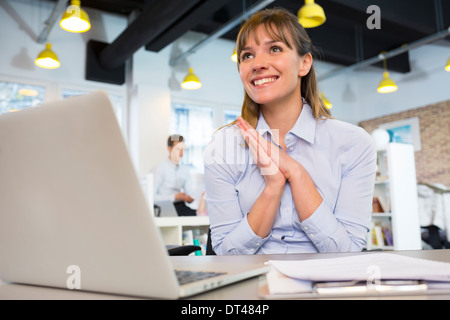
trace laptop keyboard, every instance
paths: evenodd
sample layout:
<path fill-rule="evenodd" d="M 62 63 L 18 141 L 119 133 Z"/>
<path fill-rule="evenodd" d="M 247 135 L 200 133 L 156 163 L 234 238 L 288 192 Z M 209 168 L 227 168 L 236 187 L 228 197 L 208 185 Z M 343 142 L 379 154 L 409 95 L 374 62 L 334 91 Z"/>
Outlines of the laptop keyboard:
<path fill-rule="evenodd" d="M 221 275 L 226 274 L 224 273 L 213 272 L 195 271 L 175 270 L 176 275 L 179 283 L 181 285 L 201 280 Z"/>

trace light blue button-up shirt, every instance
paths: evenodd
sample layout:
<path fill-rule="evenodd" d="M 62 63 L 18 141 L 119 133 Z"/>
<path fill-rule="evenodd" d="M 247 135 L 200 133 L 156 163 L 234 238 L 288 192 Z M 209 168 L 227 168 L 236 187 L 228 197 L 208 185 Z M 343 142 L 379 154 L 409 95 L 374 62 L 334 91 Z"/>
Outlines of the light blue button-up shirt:
<path fill-rule="evenodd" d="M 247 216 L 265 186 L 265 181 L 236 125 L 227 126 L 217 132 L 205 151 L 205 195 L 210 221 L 212 243 L 215 254 L 256 254 L 312 252 L 330 252 L 359 251 L 365 246 L 371 218 L 373 192 L 376 169 L 376 150 L 372 137 L 361 128 L 335 119 L 316 120 L 309 105 L 304 103 L 302 111 L 294 126 L 285 137 L 286 152 L 304 166 L 324 200 L 310 217 L 300 222 L 294 203 L 291 188 L 287 181 L 270 234 L 264 238 L 257 236 L 248 224 Z M 264 138 L 275 143 L 273 133 L 261 113 L 256 129 Z"/>
<path fill-rule="evenodd" d="M 169 201 L 176 202 L 175 195 L 180 192 L 183 192 L 190 196 L 193 196 L 193 190 L 189 168 L 181 163 L 177 165 L 167 158 L 157 166 L 154 172 L 154 202 Z"/>

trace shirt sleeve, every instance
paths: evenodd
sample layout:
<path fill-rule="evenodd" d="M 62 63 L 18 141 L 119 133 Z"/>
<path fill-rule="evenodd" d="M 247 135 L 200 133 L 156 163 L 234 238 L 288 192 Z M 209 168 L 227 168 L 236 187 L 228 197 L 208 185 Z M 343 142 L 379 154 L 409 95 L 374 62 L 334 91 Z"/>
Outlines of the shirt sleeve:
<path fill-rule="evenodd" d="M 376 150 L 372 138 L 365 131 L 360 134 L 356 134 L 351 148 L 346 152 L 338 198 L 334 208 L 330 208 L 324 200 L 321 204 L 311 216 L 302 222 L 298 221 L 298 225 L 308 236 L 319 252 L 336 252 L 359 251 L 365 246 L 369 224 L 371 218 L 373 194 L 376 169 Z"/>
<path fill-rule="evenodd" d="M 247 216 L 248 212 L 243 212 L 239 203 L 238 191 L 235 186 L 242 172 L 239 171 L 239 165 L 236 164 L 226 163 L 224 155 L 227 141 L 237 141 L 234 139 L 225 139 L 224 134 L 218 136 L 209 144 L 204 153 L 205 173 L 205 200 L 207 204 L 208 212 L 210 219 L 211 238 L 213 249 L 217 255 L 236 254 L 255 254 L 270 236 L 263 239 L 255 234 L 248 223 Z"/>

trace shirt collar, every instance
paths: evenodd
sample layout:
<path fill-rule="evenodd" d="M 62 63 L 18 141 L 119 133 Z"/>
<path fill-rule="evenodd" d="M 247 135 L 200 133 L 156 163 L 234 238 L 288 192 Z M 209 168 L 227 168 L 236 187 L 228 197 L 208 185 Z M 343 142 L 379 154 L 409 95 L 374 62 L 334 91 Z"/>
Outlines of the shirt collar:
<path fill-rule="evenodd" d="M 263 136 L 264 136 L 264 134 L 268 132 L 269 133 L 272 135 L 272 134 L 271 130 L 264 117 L 261 111 L 260 113 L 256 128 L 255 128 L 260 135 Z"/>
<path fill-rule="evenodd" d="M 311 106 L 303 98 L 303 106 L 302 111 L 299 117 L 290 132 L 299 137 L 305 140 L 310 143 L 314 143 L 315 139 L 316 125 L 316 120 L 313 114 Z"/>
<path fill-rule="evenodd" d="M 178 168 L 179 167 L 179 163 L 178 165 L 172 162 L 172 160 L 168 157 L 166 160 L 169 165 L 170 166 L 174 168 Z"/>
<path fill-rule="evenodd" d="M 261 111 L 260 114 L 257 125 L 255 129 L 262 137 L 278 146 L 279 146 L 278 142 L 276 142 L 280 139 L 274 137 L 272 130 L 267 123 Z M 268 136 L 270 136 L 270 139 L 268 139 Z"/>
<path fill-rule="evenodd" d="M 312 108 L 309 105 L 303 97 L 303 106 L 302 111 L 296 122 L 293 127 L 289 132 L 305 140 L 310 143 L 314 143 L 315 139 L 316 124 L 316 120 L 312 112 Z M 261 111 L 256 128 L 257 131 L 264 137 L 264 133 L 268 133 L 273 136 L 271 129 L 264 118 L 264 117 Z"/>

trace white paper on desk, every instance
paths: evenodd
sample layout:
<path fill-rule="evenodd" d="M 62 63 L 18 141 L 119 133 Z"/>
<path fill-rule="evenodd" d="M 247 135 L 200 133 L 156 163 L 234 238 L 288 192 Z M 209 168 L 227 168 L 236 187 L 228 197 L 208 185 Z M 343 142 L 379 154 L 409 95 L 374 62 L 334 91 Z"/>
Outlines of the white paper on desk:
<path fill-rule="evenodd" d="M 312 281 L 295 279 L 294 278 L 290 278 L 279 272 L 275 268 L 271 268 L 271 269 L 266 275 L 269 291 L 271 295 L 282 294 L 290 294 L 303 293 L 307 292 L 308 293 L 312 292 Z"/>
<path fill-rule="evenodd" d="M 297 261 L 277 260 L 270 260 L 269 263 L 281 273 L 290 278 L 313 281 L 350 281 L 354 280 L 363 281 L 379 279 L 418 280 L 450 281 L 450 263 L 446 263 L 403 256 L 398 254 L 386 253 L 366 253 L 352 256 L 333 258 L 317 259 Z"/>

